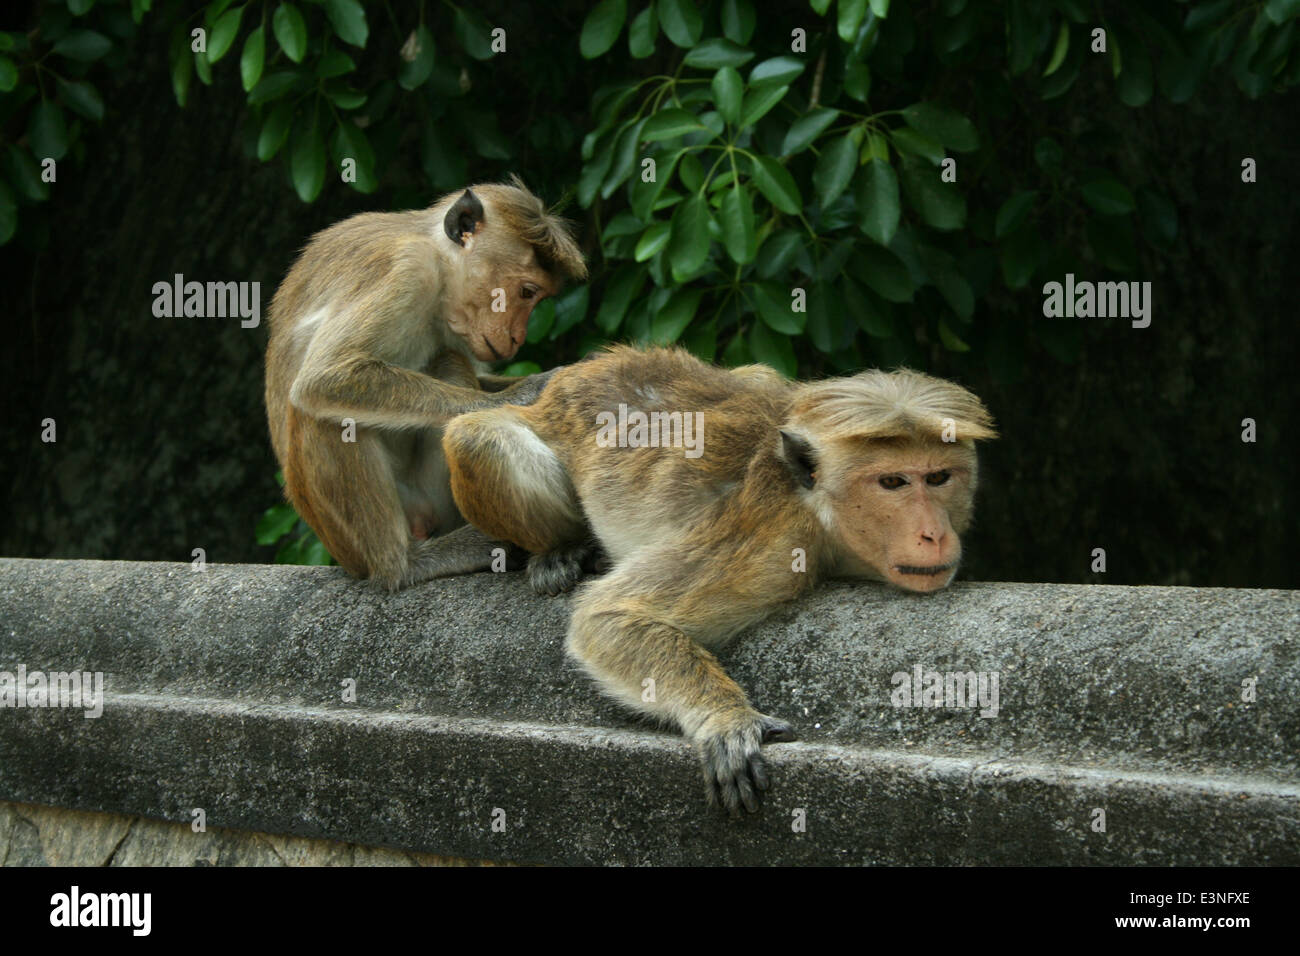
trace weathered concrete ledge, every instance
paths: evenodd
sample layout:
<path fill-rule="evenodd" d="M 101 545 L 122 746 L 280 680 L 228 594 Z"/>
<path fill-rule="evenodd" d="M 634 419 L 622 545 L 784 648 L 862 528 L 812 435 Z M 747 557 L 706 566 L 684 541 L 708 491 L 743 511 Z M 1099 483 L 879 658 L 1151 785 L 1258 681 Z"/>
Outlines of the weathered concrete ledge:
<path fill-rule="evenodd" d="M 776 783 L 761 813 L 737 822 L 706 810 L 693 753 L 676 735 L 645 725 L 601 698 L 561 653 L 570 599 L 534 598 L 519 575 L 469 575 L 388 596 L 333 569 L 103 562 L 0 560 L 0 670 L 104 672 L 104 714 L 92 720 L 73 708 L 0 709 L 0 800 L 188 822 L 199 807 L 213 826 L 464 858 L 556 863 L 756 863 L 1299 864 L 1300 856 L 1300 592 L 962 583 L 937 596 L 913 597 L 868 584 L 831 584 L 742 637 L 723 660 L 760 709 L 793 721 L 802 739 L 766 748 Z M 996 717 L 974 708 L 895 707 L 893 674 L 981 671 L 999 681 Z M 343 700 L 348 681 L 355 681 L 356 702 Z"/>

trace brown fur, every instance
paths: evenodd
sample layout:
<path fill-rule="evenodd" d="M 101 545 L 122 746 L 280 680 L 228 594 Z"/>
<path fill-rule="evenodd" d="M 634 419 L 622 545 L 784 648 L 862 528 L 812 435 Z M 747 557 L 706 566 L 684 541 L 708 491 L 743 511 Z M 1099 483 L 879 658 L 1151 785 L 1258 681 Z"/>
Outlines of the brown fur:
<path fill-rule="evenodd" d="M 520 380 L 487 375 L 485 362 L 512 357 L 523 341 L 532 308 L 569 278 L 586 276 L 581 254 L 563 222 L 547 213 L 540 200 L 515 179 L 506 184 L 484 184 L 443 197 L 426 211 L 362 214 L 327 228 L 311 240 L 275 294 L 270 309 L 265 396 L 272 443 L 284 473 L 287 498 L 349 573 L 395 588 L 434 576 L 489 566 L 492 541 L 466 533 L 433 541 L 464 524 L 450 494 L 441 448 L 441 427 L 460 411 L 533 401 L 545 383 L 546 375 Z M 356 442 L 343 441 L 343 420 L 355 421 Z"/>
<path fill-rule="evenodd" d="M 455 500 L 468 520 L 543 557 L 564 555 L 594 533 L 613 562 L 613 570 L 578 594 L 568 640 L 569 653 L 611 694 L 632 707 L 679 725 L 701 752 L 710 793 L 730 808 L 755 808 L 768 779 L 758 747 L 765 740 L 792 738 L 790 726 L 756 711 L 711 652 L 828 574 L 870 577 L 922 592 L 944 587 L 956 573 L 961 534 L 970 523 L 976 478 L 975 440 L 995 437 L 992 422 L 978 398 L 958 386 L 914 372 L 872 373 L 800 385 L 756 366 L 728 371 L 703 364 L 682 350 L 619 348 L 557 372 L 539 400 L 529 408 L 504 407 L 460 416 L 443 435 Z M 702 456 L 690 458 L 681 447 L 599 447 L 598 416 L 624 404 L 631 410 L 703 413 Z M 654 680 L 655 700 L 642 700 L 645 680 Z M 806 557 L 806 571 L 795 570 L 796 548 Z"/>

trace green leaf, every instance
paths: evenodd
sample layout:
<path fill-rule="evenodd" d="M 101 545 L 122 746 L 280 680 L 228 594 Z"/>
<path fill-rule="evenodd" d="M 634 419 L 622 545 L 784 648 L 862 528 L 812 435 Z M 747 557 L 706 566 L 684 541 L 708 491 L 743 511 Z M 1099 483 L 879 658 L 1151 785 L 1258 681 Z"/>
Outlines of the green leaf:
<path fill-rule="evenodd" d="M 752 199 L 748 191 L 737 184 L 728 189 L 721 204 L 720 215 L 725 247 L 730 257 L 739 264 L 747 264 L 753 260 L 757 252 L 756 225 Z"/>
<path fill-rule="evenodd" d="M 317 77 L 321 79 L 328 79 L 347 74 L 356 70 L 356 63 L 347 53 L 338 49 L 330 49 L 317 61 L 316 72 Z"/>
<path fill-rule="evenodd" d="M 654 222 L 646 229 L 635 247 L 634 256 L 635 261 L 639 263 L 652 258 L 667 245 L 670 234 L 670 224 L 666 222 Z"/>
<path fill-rule="evenodd" d="M 188 52 L 188 47 L 182 43 L 179 47 L 179 54 L 177 45 L 173 44 L 171 56 L 170 76 L 175 97 L 179 106 L 184 107 L 192 81 L 193 71 L 193 61 Z M 184 38 L 183 32 L 179 37 Z"/>
<path fill-rule="evenodd" d="M 344 119 L 338 124 L 332 145 L 337 167 L 341 174 L 343 160 L 352 159 L 355 163 L 356 180 L 347 184 L 359 192 L 369 194 L 378 189 L 378 182 L 375 172 L 375 162 L 374 155 L 365 131 L 358 127 L 350 120 Z"/>
<path fill-rule="evenodd" d="M 783 99 L 790 88 L 784 85 L 775 87 L 767 86 L 751 91 L 746 96 L 743 102 L 739 126 L 743 128 L 752 126 Z"/>
<path fill-rule="evenodd" d="M 723 0 L 720 15 L 724 36 L 736 43 L 742 45 L 749 43 L 756 25 L 756 16 L 751 0 Z"/>
<path fill-rule="evenodd" d="M 299 74 L 289 71 L 280 71 L 264 76 L 261 80 L 248 95 L 247 100 L 250 105 L 257 105 L 279 98 L 294 88 L 299 79 Z"/>
<path fill-rule="evenodd" d="M 962 352 L 970 351 L 970 347 L 952 331 L 945 320 L 941 318 L 939 322 L 939 334 L 941 342 L 949 351 Z"/>
<path fill-rule="evenodd" d="M 695 114 L 679 108 L 669 108 L 658 111 L 649 117 L 642 128 L 640 139 L 645 142 L 653 142 L 672 138 L 707 129 Z"/>
<path fill-rule="evenodd" d="M 854 260 L 856 273 L 855 278 L 863 282 L 876 293 L 890 302 L 911 302 L 913 295 L 913 283 L 905 264 L 894 252 L 879 246 L 867 245 L 858 248 Z"/>
<path fill-rule="evenodd" d="M 1132 212 L 1135 207 L 1135 202 L 1132 194 L 1128 188 L 1117 180 L 1107 175 L 1084 184 L 1080 190 L 1084 199 L 1097 213 L 1109 216 L 1122 215 Z"/>
<path fill-rule="evenodd" d="M 647 272 L 645 265 L 626 263 L 617 269 L 606 284 L 595 321 L 597 326 L 608 335 L 617 331 L 634 299 L 638 296 L 644 284 Z"/>
<path fill-rule="evenodd" d="M 49 186 L 41 178 L 41 169 L 32 157 L 31 153 L 11 143 L 6 149 L 6 153 L 8 180 L 21 195 L 32 201 L 44 201 L 49 199 Z"/>
<path fill-rule="evenodd" d="M 658 0 L 658 20 L 665 34 L 673 44 L 681 48 L 689 48 L 699 42 L 703 27 L 702 18 L 693 0 Z"/>
<path fill-rule="evenodd" d="M 876 17 L 883 20 L 887 18 L 890 7 L 890 0 L 870 0 L 870 7 Z"/>
<path fill-rule="evenodd" d="M 288 2 L 279 4 L 272 18 L 273 33 L 280 47 L 288 58 L 295 63 L 301 62 L 306 54 L 308 36 L 305 22 L 302 15 L 294 5 Z"/>
<path fill-rule="evenodd" d="M 211 65 L 206 52 L 198 52 L 193 54 L 194 68 L 195 74 L 204 85 L 211 85 L 212 81 L 211 72 Z"/>
<path fill-rule="evenodd" d="M 1022 288 L 1028 283 L 1037 267 L 1041 250 L 1041 241 L 1032 225 L 1026 225 L 1003 240 L 999 249 L 1000 264 L 1005 285 L 1012 290 Z"/>
<path fill-rule="evenodd" d="M 589 307 L 590 285 L 585 284 L 568 289 L 555 299 L 555 323 L 550 336 L 553 341 L 580 323 L 586 316 Z"/>
<path fill-rule="evenodd" d="M 839 0 L 838 9 L 837 31 L 841 40 L 846 43 L 853 43 L 867 11 L 867 0 Z"/>
<path fill-rule="evenodd" d="M 54 53 L 76 61 L 87 62 L 96 60 L 107 54 L 112 47 L 112 42 L 100 33 L 90 30 L 75 30 L 61 37 L 53 46 Z"/>
<path fill-rule="evenodd" d="M 29 144 L 37 160 L 42 161 L 48 158 L 59 160 L 65 156 L 68 148 L 68 134 L 62 110 L 52 101 L 44 100 L 33 109 L 29 121 L 28 130 Z"/>
<path fill-rule="evenodd" d="M 1273 24 L 1280 25 L 1300 15 L 1300 0 L 1267 0 L 1264 6 L 1264 13 Z"/>
<path fill-rule="evenodd" d="M 943 182 L 935 171 L 913 163 L 904 164 L 902 172 L 902 183 L 910 202 L 927 224 L 938 230 L 947 231 L 959 229 L 965 225 L 967 207 L 965 198 L 956 183 Z"/>
<path fill-rule="evenodd" d="M 802 198 L 797 184 L 792 175 L 776 160 L 768 156 L 754 155 L 751 167 L 751 175 L 755 185 L 774 207 L 790 215 L 796 215 L 802 211 Z"/>
<path fill-rule="evenodd" d="M 781 147 L 780 156 L 788 156 L 801 152 L 828 128 L 840 115 L 838 110 L 819 107 L 796 119 L 787 132 Z"/>
<path fill-rule="evenodd" d="M 748 86 L 752 89 L 758 89 L 763 87 L 787 85 L 803 73 L 806 63 L 796 56 L 786 55 L 765 60 L 757 64 L 750 73 Z"/>
<path fill-rule="evenodd" d="M 635 59 L 645 59 L 653 54 L 655 42 L 658 34 L 658 21 L 655 11 L 655 5 L 653 2 L 634 18 L 629 29 L 628 45 L 630 55 Z"/>
<path fill-rule="evenodd" d="M 68 10 L 75 16 L 80 16 L 90 11 L 94 4 L 95 0 L 68 0 Z"/>
<path fill-rule="evenodd" d="M 0 56 L 0 92 L 7 92 L 11 91 L 16 87 L 18 79 L 18 71 L 12 60 L 8 57 L 4 56 Z"/>
<path fill-rule="evenodd" d="M 424 24 L 420 24 L 408 40 L 402 51 L 402 62 L 399 67 L 398 82 L 402 89 L 410 91 L 423 86 L 431 74 L 435 64 L 435 43 L 433 35 Z"/>
<path fill-rule="evenodd" d="M 241 81 L 244 91 L 249 92 L 260 80 L 264 68 L 265 58 L 265 37 L 264 28 L 260 25 L 246 37 L 240 61 Z"/>
<path fill-rule="evenodd" d="M 287 138 L 293 114 L 292 103 L 282 99 L 267 114 L 260 131 L 257 146 L 257 156 L 260 161 L 266 162 L 276 155 Z"/>
<path fill-rule="evenodd" d="M 852 135 L 844 135 L 831 143 L 823 150 L 814 170 L 812 179 L 815 191 L 823 209 L 830 205 L 849 184 L 857 165 L 857 143 Z"/>
<path fill-rule="evenodd" d="M 908 126 L 925 136 L 956 152 L 971 152 L 977 150 L 979 145 L 978 134 L 969 119 L 957 112 L 931 103 L 916 103 L 903 110 L 903 117 Z"/>
<path fill-rule="evenodd" d="M 294 528 L 299 520 L 299 516 L 289 504 L 280 504 L 268 508 L 258 522 L 256 528 L 256 540 L 259 545 L 272 545 Z"/>
<path fill-rule="evenodd" d="M 1053 139 L 1049 137 L 1042 137 L 1035 143 L 1034 156 L 1036 164 L 1045 171 L 1051 172 L 1059 169 L 1064 158 L 1063 148 Z"/>
<path fill-rule="evenodd" d="M 703 294 L 703 289 L 685 287 L 677 289 L 667 303 L 651 318 L 650 341 L 658 345 L 667 345 L 675 343 L 694 317 Z"/>
<path fill-rule="evenodd" d="M 725 122 L 734 125 L 739 121 L 743 94 L 743 82 L 738 72 L 733 67 L 722 67 L 714 76 L 711 85 L 714 104 Z"/>
<path fill-rule="evenodd" d="M 674 272 L 684 276 L 692 275 L 702 266 L 708 256 L 710 245 L 709 227 L 710 217 L 707 201 L 701 196 L 692 196 L 677 207 L 671 220 L 671 235 L 668 248 L 668 257 Z"/>
<path fill-rule="evenodd" d="M 600 56 L 609 50 L 617 40 L 626 19 L 626 0 L 603 0 L 591 10 L 584 22 L 580 37 L 580 52 L 585 59 L 593 59 Z"/>
<path fill-rule="evenodd" d="M 368 38 L 368 27 L 364 8 L 358 0 L 325 0 L 326 14 L 335 32 L 344 42 L 357 47 L 364 48 Z"/>
<path fill-rule="evenodd" d="M 7 188 L 0 184 L 0 246 L 8 243 L 16 231 L 17 225 L 17 209 Z"/>
<path fill-rule="evenodd" d="M 641 133 L 649 121 L 641 120 L 629 124 L 621 131 L 613 146 L 610 170 L 601 188 L 601 195 L 608 199 L 618 187 L 622 185 L 635 170 L 638 157 L 637 148 Z"/>
<path fill-rule="evenodd" d="M 1117 92 L 1122 103 L 1134 109 L 1143 106 L 1151 99 L 1154 89 L 1154 72 L 1151 60 L 1145 45 L 1136 35 L 1126 33 L 1112 38 L 1117 45 L 1115 49 L 1117 55 L 1121 48 L 1123 52 L 1122 67 L 1116 79 Z"/>
<path fill-rule="evenodd" d="M 855 61 L 846 64 L 843 85 L 845 93 L 859 102 L 866 102 L 871 88 L 871 74 L 866 62 Z"/>
<path fill-rule="evenodd" d="M 861 287 L 859 283 L 846 276 L 843 283 L 843 306 L 863 331 L 874 337 L 887 339 L 894 337 L 895 332 L 891 319 L 889 306 L 878 297 L 875 293 Z"/>
<path fill-rule="evenodd" d="M 801 252 L 807 255 L 803 236 L 796 229 L 786 229 L 767 239 L 761 246 L 755 262 L 755 271 L 762 278 L 769 279 L 782 274 L 792 265 Z"/>
<path fill-rule="evenodd" d="M 208 60 L 210 64 L 215 64 L 229 51 L 237 35 L 244 7 L 240 6 L 221 15 L 216 21 L 211 30 L 207 46 Z"/>
<path fill-rule="evenodd" d="M 62 100 L 73 112 L 98 122 L 103 121 L 104 111 L 103 101 L 94 86 L 87 82 L 78 81 L 74 82 L 58 79 L 57 86 Z"/>
<path fill-rule="evenodd" d="M 792 342 L 788 337 L 774 332 L 764 322 L 754 322 L 751 327 L 748 344 L 755 359 L 775 369 L 788 378 L 793 378 L 798 370 Z"/>
<path fill-rule="evenodd" d="M 882 246 L 888 246 L 892 241 L 899 223 L 900 215 L 899 184 L 893 168 L 886 162 L 874 158 L 864 166 L 857 180 L 855 188 L 855 198 L 858 214 L 858 224 L 865 234 Z"/>
<path fill-rule="evenodd" d="M 630 204 L 635 216 L 644 222 L 650 220 L 656 204 L 667 184 L 671 179 L 675 167 L 684 150 L 679 150 L 666 157 L 656 157 L 655 180 L 646 183 L 638 176 L 633 180 Z"/>
<path fill-rule="evenodd" d="M 1065 60 L 1069 47 L 1069 28 L 1068 21 L 1063 20 L 1058 31 L 1056 42 L 1052 55 L 1042 75 L 1045 78 L 1056 72 Z"/>
<path fill-rule="evenodd" d="M 725 38 L 710 38 L 699 43 L 686 54 L 684 62 L 687 66 L 703 69 L 717 69 L 723 67 L 738 67 L 752 59 L 755 54 Z"/>
<path fill-rule="evenodd" d="M 749 287 L 749 295 L 762 322 L 775 331 L 787 335 L 798 335 L 803 333 L 807 320 L 807 313 L 793 311 L 793 290 L 786 288 L 775 282 L 759 282 Z"/>
<path fill-rule="evenodd" d="M 526 342 L 530 344 L 535 344 L 543 340 L 553 327 L 555 319 L 555 299 L 549 297 L 539 302 L 534 308 L 527 323 Z"/>
<path fill-rule="evenodd" d="M 1006 200 L 1001 206 L 997 214 L 995 228 L 995 236 L 999 239 L 1019 228 L 1029 210 L 1032 206 L 1037 194 L 1037 190 L 1019 190 Z"/>
<path fill-rule="evenodd" d="M 311 122 L 308 129 L 297 131 L 294 140 L 291 161 L 291 177 L 298 196 L 304 202 L 310 203 L 318 197 L 324 184 L 326 169 L 326 155 L 319 128 L 315 122 Z"/>
<path fill-rule="evenodd" d="M 898 128 L 890 131 L 890 137 L 895 148 L 899 151 L 925 159 L 937 166 L 944 160 L 945 154 L 941 145 L 933 139 L 912 129 L 904 128 Z"/>

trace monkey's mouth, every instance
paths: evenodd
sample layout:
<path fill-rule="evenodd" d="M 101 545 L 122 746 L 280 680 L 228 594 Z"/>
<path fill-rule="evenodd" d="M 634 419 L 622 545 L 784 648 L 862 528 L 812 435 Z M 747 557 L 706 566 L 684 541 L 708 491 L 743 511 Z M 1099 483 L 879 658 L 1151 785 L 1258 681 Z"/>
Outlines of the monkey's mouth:
<path fill-rule="evenodd" d="M 933 576 L 954 570 L 957 566 L 957 560 L 942 565 L 922 566 L 896 565 L 894 569 L 897 573 L 906 575 L 927 576 Z"/>
<path fill-rule="evenodd" d="M 482 340 L 484 344 L 496 360 L 501 360 L 506 357 L 500 353 L 486 336 L 483 336 Z"/>

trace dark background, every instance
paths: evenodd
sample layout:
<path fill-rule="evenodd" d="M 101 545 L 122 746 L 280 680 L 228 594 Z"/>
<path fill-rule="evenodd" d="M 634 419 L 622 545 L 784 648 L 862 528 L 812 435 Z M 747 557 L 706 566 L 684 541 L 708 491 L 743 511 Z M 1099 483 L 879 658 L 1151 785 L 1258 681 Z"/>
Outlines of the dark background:
<path fill-rule="evenodd" d="M 1028 331 L 1043 320 L 1041 282 L 1014 293 L 1001 288 L 981 301 L 980 319 L 1000 330 L 996 345 L 959 355 L 933 344 L 924 350 L 928 371 L 956 378 L 986 400 L 1004 437 L 985 446 L 977 524 L 969 537 L 967 577 L 994 580 L 1294 588 L 1297 479 L 1293 429 L 1300 409 L 1296 341 L 1298 104 L 1294 91 L 1250 100 L 1220 75 L 1179 106 L 1158 97 L 1140 110 L 1121 105 L 1103 80 L 1081 80 L 1067 101 L 1018 100 L 996 120 L 995 138 L 1027 151 L 1029 130 L 1050 123 L 1070 152 L 1085 160 L 1097 142 L 1073 134 L 1101 118 L 1119 133 L 1111 152 L 1160 159 L 1156 176 L 1179 211 L 1178 239 L 1160 252 L 1144 248 L 1138 279 L 1153 282 L 1151 327 L 1133 330 L 1126 321 L 1077 320 L 1078 353 L 1063 361 Z M 319 200 L 307 206 L 293 194 L 283 163 L 262 164 L 245 149 L 247 108 L 236 81 L 196 89 L 187 108 L 178 108 L 169 84 L 166 34 L 147 19 L 124 67 L 98 76 L 107 120 L 84 130 L 80 161 L 63 160 L 50 202 L 25 212 L 17 236 L 0 251 L 4 341 L 0 357 L 0 484 L 8 503 L 0 517 L 0 555 L 186 561 L 197 546 L 216 562 L 268 562 L 275 552 L 254 542 L 257 518 L 280 498 L 261 400 L 265 327 L 243 330 L 236 319 L 154 318 L 152 285 L 181 271 L 188 279 L 260 281 L 263 312 L 296 252 L 313 232 L 349 214 L 432 202 L 413 142 L 397 148 L 376 193 L 365 197 L 329 179 Z M 540 117 L 560 117 L 580 133 L 599 77 L 622 65 L 585 63 L 574 52 L 586 5 L 566 3 L 540 9 L 499 6 L 519 55 L 496 59 L 481 93 L 518 149 L 509 162 L 465 155 L 470 182 L 517 171 L 550 201 L 571 185 L 581 164 L 575 150 L 539 149 L 527 133 Z M 579 358 L 575 346 L 562 342 L 529 355 L 546 366 Z M 569 207 L 589 250 L 595 251 L 591 214 Z M 1258 183 L 1242 184 L 1239 164 L 1246 155 L 1258 160 Z M 1108 574 L 1091 573 L 1091 550 L 1106 548 Z M 58 421 L 58 443 L 41 443 L 41 421 Z M 1241 420 L 1257 421 L 1258 442 L 1243 444 Z M 1079 224 L 1063 221 L 1048 226 L 1069 235 Z M 12 30 L 32 11 L 15 8 Z"/>

